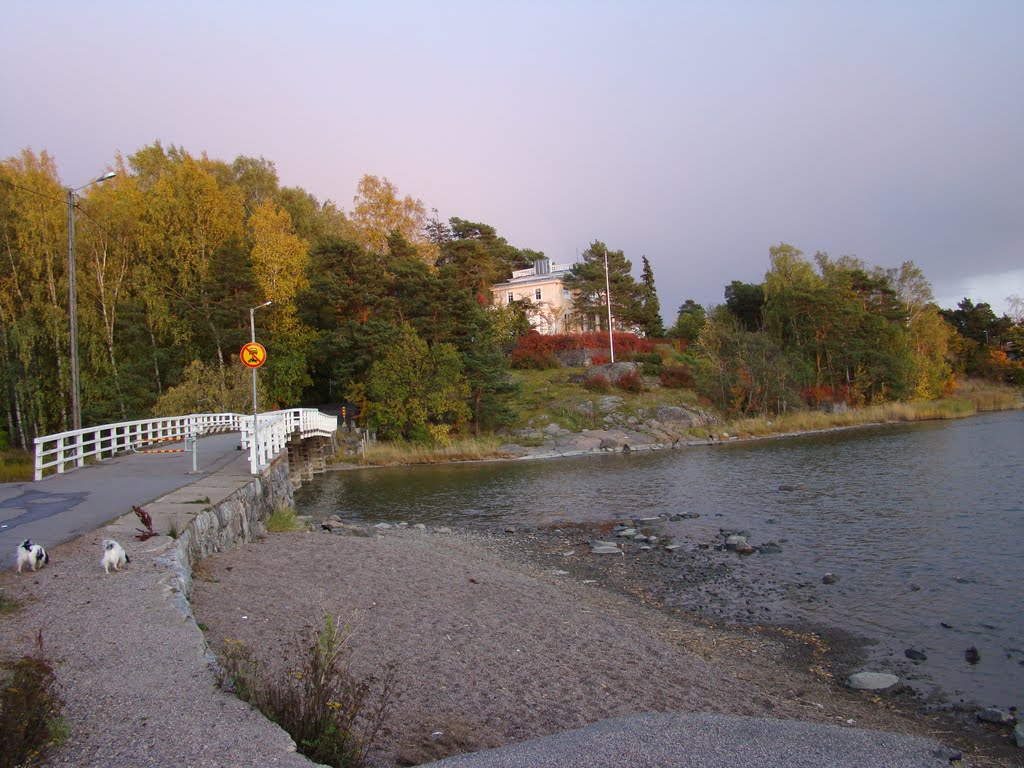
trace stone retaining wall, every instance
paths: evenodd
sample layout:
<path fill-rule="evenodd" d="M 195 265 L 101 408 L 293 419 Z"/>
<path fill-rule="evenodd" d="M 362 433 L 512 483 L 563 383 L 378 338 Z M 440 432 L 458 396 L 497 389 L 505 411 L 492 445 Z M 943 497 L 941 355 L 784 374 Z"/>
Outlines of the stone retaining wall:
<path fill-rule="evenodd" d="M 261 474 L 242 486 L 223 500 L 204 509 L 181 533 L 168 553 L 160 560 L 169 570 L 166 586 L 175 601 L 186 616 L 192 617 L 192 610 L 188 601 L 193 585 L 192 573 L 194 564 L 211 553 L 229 550 L 237 543 L 245 543 L 265 534 L 267 521 L 275 508 L 292 507 L 294 503 L 287 453 L 283 452 Z"/>

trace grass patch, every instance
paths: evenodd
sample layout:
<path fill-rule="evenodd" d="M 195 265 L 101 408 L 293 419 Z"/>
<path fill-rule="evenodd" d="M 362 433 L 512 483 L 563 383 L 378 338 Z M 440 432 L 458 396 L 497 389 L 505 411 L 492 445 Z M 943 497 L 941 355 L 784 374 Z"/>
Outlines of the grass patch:
<path fill-rule="evenodd" d="M 267 531 L 273 533 L 295 532 L 308 530 L 305 522 L 298 517 L 294 508 L 288 507 L 280 507 L 273 510 L 267 522 Z"/>
<path fill-rule="evenodd" d="M 616 387 L 604 392 L 589 391 L 581 382 L 585 368 L 562 368 L 542 371 L 527 370 L 513 371 L 514 376 L 520 384 L 519 393 L 510 404 L 519 416 L 518 427 L 541 425 L 555 421 L 564 428 L 573 431 L 599 428 L 603 423 L 603 416 L 597 414 L 596 403 L 602 396 L 613 395 L 622 400 L 622 406 L 617 410 L 626 416 L 636 415 L 645 409 L 664 405 L 669 406 L 698 407 L 699 399 L 696 393 L 689 389 L 660 388 L 652 391 L 629 391 Z"/>
<path fill-rule="evenodd" d="M 379 680 L 373 676 L 358 680 L 351 672 L 349 666 L 350 655 L 346 634 L 331 614 L 325 614 L 319 626 L 298 650 L 299 666 L 276 676 L 267 674 L 249 648 L 239 641 L 225 640 L 222 683 L 288 732 L 296 744 L 299 752 L 315 762 L 341 768 L 365 766 L 369 750 L 377 737 L 385 732 L 384 722 L 394 703 L 394 670 L 386 666 Z"/>
<path fill-rule="evenodd" d="M 38 647 L 35 654 L 24 656 L 15 662 L 6 664 L 0 694 L 0 768 L 6 768 L 43 763 L 49 750 L 66 738 L 66 727 L 60 716 L 63 705 L 57 691 L 56 677 L 52 663 L 42 655 L 42 633 L 37 640 Z"/>
<path fill-rule="evenodd" d="M 470 438 L 454 439 L 450 445 L 428 445 L 415 443 L 393 442 L 383 442 L 371 443 L 364 454 L 359 459 L 359 463 L 366 465 L 379 466 L 422 464 L 437 464 L 498 458 L 505 456 L 499 449 L 503 441 L 496 436 L 484 436 L 480 438 Z"/>
<path fill-rule="evenodd" d="M 959 390 L 955 396 L 932 401 L 894 402 L 833 413 L 815 410 L 799 411 L 765 418 L 751 418 L 732 421 L 717 428 L 690 429 L 691 436 L 702 438 L 723 432 L 743 438 L 825 430 L 882 423 L 909 422 L 966 418 L 984 411 L 1007 410 L 1021 407 L 1020 399 L 1012 389 L 989 386 L 970 390 L 963 394 Z"/>
<path fill-rule="evenodd" d="M 179 538 L 179 533 L 176 522 L 171 522 L 168 531 L 167 535 L 171 538 L 175 540 Z"/>
<path fill-rule="evenodd" d="M 954 398 L 968 400 L 974 404 L 977 412 L 985 412 L 1017 409 L 1022 407 L 1022 394 L 1020 390 L 1009 386 L 981 380 L 968 379 L 958 383 Z"/>
<path fill-rule="evenodd" d="M 19 450 L 0 451 L 0 482 L 4 483 L 11 482 L 25 482 L 33 480 L 34 474 L 34 457 L 31 452 Z"/>
<path fill-rule="evenodd" d="M 22 603 L 16 599 L 7 597 L 3 591 L 0 591 L 0 614 L 11 614 L 15 613 L 21 609 Z"/>

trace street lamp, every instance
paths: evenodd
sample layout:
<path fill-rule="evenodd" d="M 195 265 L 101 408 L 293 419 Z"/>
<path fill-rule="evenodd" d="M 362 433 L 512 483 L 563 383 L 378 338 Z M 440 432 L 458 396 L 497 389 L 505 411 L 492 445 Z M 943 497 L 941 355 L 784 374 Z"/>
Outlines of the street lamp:
<path fill-rule="evenodd" d="M 252 370 L 253 418 L 253 445 L 251 455 L 254 457 L 251 464 L 251 470 L 254 475 L 259 471 L 259 460 L 258 453 L 259 449 L 258 438 L 258 411 L 257 388 L 257 368 L 253 367 Z M 250 319 L 251 343 L 255 344 L 256 340 L 254 320 L 255 310 L 266 307 L 273 303 L 269 300 L 255 307 L 250 308 Z"/>
<path fill-rule="evenodd" d="M 79 375 L 77 305 L 75 249 L 74 210 L 76 203 L 75 192 L 96 183 L 101 183 L 116 176 L 116 172 L 109 171 L 80 187 L 66 187 L 66 199 L 68 218 L 68 281 L 69 287 L 70 357 L 72 408 L 72 425 L 74 430 L 81 430 L 80 380 Z"/>
<path fill-rule="evenodd" d="M 611 299 L 607 249 L 605 249 L 604 258 L 604 266 L 606 281 L 606 298 L 607 302 L 609 343 L 610 347 L 610 362 L 615 363 L 614 348 L 614 342 L 612 326 L 612 318 Z"/>

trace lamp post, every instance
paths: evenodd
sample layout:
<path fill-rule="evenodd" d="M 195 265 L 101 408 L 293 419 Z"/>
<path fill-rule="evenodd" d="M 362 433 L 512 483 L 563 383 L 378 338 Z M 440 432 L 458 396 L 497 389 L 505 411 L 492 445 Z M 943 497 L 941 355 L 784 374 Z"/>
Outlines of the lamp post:
<path fill-rule="evenodd" d="M 66 187 L 66 200 L 68 220 L 67 226 L 68 236 L 68 267 L 69 313 L 70 330 L 69 335 L 72 403 L 72 425 L 74 430 L 81 429 L 80 381 L 79 374 L 77 304 L 75 248 L 74 210 L 76 204 L 75 192 L 96 183 L 101 183 L 116 176 L 116 172 L 110 171 L 78 188 Z"/>
<path fill-rule="evenodd" d="M 615 363 L 614 348 L 614 343 L 612 327 L 612 320 L 611 299 L 607 249 L 605 249 L 604 258 L 604 265 L 606 281 L 606 295 L 608 316 L 610 353 L 610 362 Z"/>
<path fill-rule="evenodd" d="M 252 474 L 256 474 L 259 470 L 258 416 L 257 383 L 257 370 L 254 366 L 252 370 L 253 417 L 253 446 L 251 454 L 253 457 L 251 468 Z M 272 301 L 268 300 L 262 304 L 255 307 L 250 308 L 250 320 L 251 342 L 255 344 L 256 340 L 254 320 L 255 310 L 271 305 Z"/>

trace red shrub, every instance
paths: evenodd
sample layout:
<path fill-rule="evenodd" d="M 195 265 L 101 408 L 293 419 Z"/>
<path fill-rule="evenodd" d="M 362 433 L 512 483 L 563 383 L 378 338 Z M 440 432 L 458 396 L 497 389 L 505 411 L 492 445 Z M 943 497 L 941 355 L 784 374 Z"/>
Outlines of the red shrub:
<path fill-rule="evenodd" d="M 814 407 L 822 404 L 847 402 L 849 395 L 849 388 L 845 386 L 834 388 L 828 385 L 822 385 L 808 387 L 801 390 L 801 398 L 810 406 Z"/>
<path fill-rule="evenodd" d="M 587 378 L 584 384 L 585 388 L 592 391 L 599 391 L 604 392 L 610 390 L 610 383 L 607 377 L 603 374 L 597 374 L 588 378 Z"/>
<path fill-rule="evenodd" d="M 548 352 L 538 349 L 525 349 L 517 347 L 512 353 L 510 358 L 512 367 L 518 369 L 523 369 L 546 370 L 560 367 L 560 363 L 552 352 Z"/>
<path fill-rule="evenodd" d="M 643 381 L 639 372 L 633 370 L 627 372 L 620 376 L 616 382 L 617 387 L 625 391 L 637 393 L 643 391 Z"/>
<path fill-rule="evenodd" d="M 681 389 L 686 388 L 693 388 L 695 383 L 692 373 L 688 367 L 684 366 L 667 366 L 662 369 L 660 378 L 662 386 L 669 388 Z"/>

